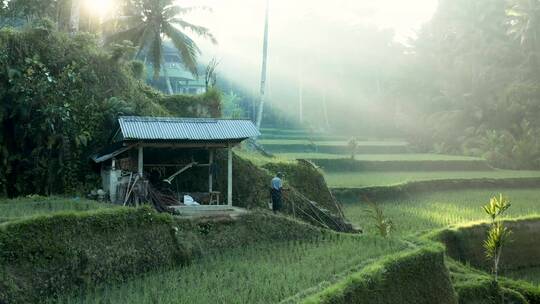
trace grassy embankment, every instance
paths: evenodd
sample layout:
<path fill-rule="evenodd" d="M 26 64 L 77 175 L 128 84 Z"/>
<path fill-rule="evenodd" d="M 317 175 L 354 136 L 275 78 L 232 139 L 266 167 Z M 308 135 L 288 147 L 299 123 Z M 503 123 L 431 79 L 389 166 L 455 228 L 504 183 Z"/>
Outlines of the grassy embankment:
<path fill-rule="evenodd" d="M 406 247 L 405 243 L 396 239 L 385 239 L 375 236 L 361 236 L 325 234 L 314 240 L 304 240 L 290 237 L 294 232 L 295 226 L 280 225 L 281 231 L 269 231 L 271 219 L 265 219 L 269 223 L 264 224 L 258 215 L 252 219 L 246 218 L 247 222 L 210 224 L 188 224 L 189 233 L 199 235 L 205 243 L 200 245 L 205 253 L 188 266 L 162 269 L 137 277 L 132 277 L 124 283 L 110 283 L 85 285 L 84 289 L 67 294 L 58 299 L 50 299 L 49 302 L 72 303 L 186 303 L 206 303 L 215 301 L 219 302 L 268 303 L 278 302 L 323 282 L 331 283 L 345 275 L 363 268 L 370 260 L 400 251 Z M 33 197 L 22 199 L 2 201 L 4 210 L 20 210 L 16 214 L 12 213 L 11 221 L 5 224 L 18 223 L 25 218 L 46 225 L 48 218 L 42 215 L 64 217 L 81 216 L 85 219 L 86 209 L 111 208 L 109 204 L 56 197 L 51 198 Z M 40 206 L 46 205 L 30 219 L 26 215 L 24 209 L 16 209 L 26 206 Z M 32 246 L 45 246 L 44 250 L 50 250 L 49 242 L 32 244 Z M 39 264 L 50 271 L 56 267 Z M 296 241 L 276 242 L 278 240 L 297 239 Z M 63 284 L 61 290 L 69 290 L 68 286 Z M 108 246 L 106 237 L 104 242 L 99 246 Z M 127 210 L 127 207 L 115 207 L 119 210 Z M 178 222 L 179 228 L 188 223 Z M 79 250 L 86 251 L 77 247 L 67 251 Z M 226 247 L 227 250 L 212 250 Z M 60 242 L 54 246 L 64 246 Z M 79 265 L 80 260 L 72 262 Z M 116 237 L 107 232 L 107 236 Z M 265 235 L 274 235 L 266 239 Z M 89 248 L 94 248 L 92 244 L 88 244 Z M 78 273 L 69 274 L 77 277 Z M 42 283 L 42 278 L 35 282 Z"/>

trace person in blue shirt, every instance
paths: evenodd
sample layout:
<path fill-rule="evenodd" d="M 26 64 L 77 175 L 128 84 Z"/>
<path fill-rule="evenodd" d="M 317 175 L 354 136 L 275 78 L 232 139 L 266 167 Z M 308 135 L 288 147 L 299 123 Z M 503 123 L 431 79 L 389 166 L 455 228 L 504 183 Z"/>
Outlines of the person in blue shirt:
<path fill-rule="evenodd" d="M 275 177 L 271 180 L 271 193 L 272 205 L 272 209 L 274 213 L 282 209 L 282 196 L 283 184 L 282 180 L 283 174 L 284 173 L 278 172 Z"/>

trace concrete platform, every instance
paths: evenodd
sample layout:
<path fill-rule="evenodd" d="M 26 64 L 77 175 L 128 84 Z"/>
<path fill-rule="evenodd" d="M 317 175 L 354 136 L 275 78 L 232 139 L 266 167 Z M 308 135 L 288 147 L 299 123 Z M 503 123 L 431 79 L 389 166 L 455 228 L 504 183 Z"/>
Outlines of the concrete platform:
<path fill-rule="evenodd" d="M 178 216 L 185 218 L 236 218 L 240 216 L 249 212 L 249 211 L 243 208 L 236 207 L 225 205 L 201 205 L 199 206 L 173 206 L 169 207 L 177 217 Z"/>

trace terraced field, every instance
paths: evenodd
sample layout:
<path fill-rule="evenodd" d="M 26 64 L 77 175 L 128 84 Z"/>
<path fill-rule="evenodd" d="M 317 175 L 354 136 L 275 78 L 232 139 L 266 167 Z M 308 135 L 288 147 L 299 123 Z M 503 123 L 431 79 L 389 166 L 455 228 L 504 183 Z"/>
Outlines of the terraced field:
<path fill-rule="evenodd" d="M 20 198 L 11 200 L 7 199 L 0 199 L 0 223 L 20 218 L 66 211 L 86 211 L 103 208 L 111 208 L 115 206 L 110 204 L 105 204 L 90 200 L 75 198 L 53 197 L 31 196 L 30 197 Z"/>
<path fill-rule="evenodd" d="M 482 160 L 481 158 L 465 156 L 424 153 L 407 153 L 405 154 L 359 154 L 355 156 L 355 160 L 364 161 L 444 161 L 461 160 L 459 161 L 468 160 Z M 350 159 L 350 155 L 348 154 L 315 153 L 279 153 L 278 157 L 292 160 L 297 159 Z"/>
<path fill-rule="evenodd" d="M 274 303 L 316 292 L 366 267 L 383 256 L 395 254 L 413 246 L 410 240 L 417 241 L 416 237 L 432 230 L 450 225 L 486 219 L 481 207 L 490 197 L 501 192 L 510 197 L 512 204 L 508 217 L 540 215 L 540 189 L 480 189 L 436 192 L 410 195 L 376 202 L 393 224 L 394 230 L 388 239 L 378 236 L 373 220 L 368 213 L 366 204 L 359 201 L 344 205 L 344 212 L 351 221 L 364 229 L 365 235 L 354 236 L 331 234 L 317 240 L 273 243 L 262 243 L 205 254 L 185 267 L 161 270 L 120 282 L 103 284 L 80 290 L 47 301 L 51 303 Z M 357 188 L 398 184 L 409 181 L 449 179 L 506 178 L 540 177 L 540 171 L 518 171 L 489 169 L 484 171 L 453 170 L 443 171 L 395 171 L 359 170 L 354 166 L 345 166 L 322 169 L 330 187 Z M 315 148 L 320 152 L 309 151 L 315 146 L 311 142 L 302 138 L 304 132 L 274 130 L 261 141 L 264 145 L 276 148 L 276 157 L 269 158 L 243 150 L 235 150 L 241 157 L 248 158 L 258 165 L 274 162 L 290 162 L 299 158 L 311 160 L 340 161 L 349 159 L 345 138 L 322 134 L 316 134 Z M 362 141 L 361 146 L 381 153 L 359 153 L 355 160 L 365 166 L 412 163 L 419 162 L 442 162 L 450 166 L 483 163 L 482 159 L 472 157 L 431 154 L 408 153 L 406 142 L 395 140 Z M 80 211 L 112 207 L 105 204 L 77 199 L 31 197 L 25 199 L 0 201 L 1 222 L 23 217 L 66 211 Z M 524 279 L 538 285 L 539 269 L 526 269 L 504 274 L 513 278 Z M 396 147 L 400 150 L 387 151 Z"/>
<path fill-rule="evenodd" d="M 359 270 L 371 259 L 402 250 L 407 245 L 395 239 L 384 239 L 374 236 L 350 237 L 342 236 L 311 242 L 274 243 L 233 249 L 219 254 L 205 257 L 184 268 L 152 273 L 125 283 L 111 285 L 105 284 L 92 290 L 86 290 L 58 299 L 51 300 L 50 303 L 132 303 L 137 304 L 172 303 L 276 303 L 323 282 L 329 284 L 349 272 Z"/>
<path fill-rule="evenodd" d="M 540 177 L 540 171 L 525 171 L 503 170 L 495 170 L 493 171 L 418 171 L 396 172 L 379 172 L 375 171 L 357 172 L 327 172 L 324 174 L 327 182 L 330 187 L 339 188 L 357 188 L 373 186 L 381 186 L 394 185 L 412 181 L 440 180 L 447 179 L 468 179 L 491 178 L 519 178 Z"/>
<path fill-rule="evenodd" d="M 454 224 L 466 223 L 471 221 L 486 220 L 486 215 L 482 208 L 489 200 L 489 198 L 500 193 L 508 196 L 512 204 L 506 217 L 514 217 L 534 215 L 540 215 L 540 189 L 506 189 L 502 188 L 494 190 L 484 190 L 480 189 L 453 191 L 444 191 L 414 195 L 410 197 L 386 200 L 377 202 L 387 216 L 393 221 L 395 228 L 395 233 L 399 235 L 410 235 Z M 344 205 L 345 215 L 353 222 L 361 225 L 365 225 L 371 221 L 366 213 L 367 205 L 359 202 Z M 367 225 L 367 231 L 375 232 L 372 226 Z"/>
<path fill-rule="evenodd" d="M 414 235 L 422 235 L 431 231 L 451 225 L 468 223 L 478 221 L 486 221 L 487 217 L 482 208 L 488 201 L 490 197 L 497 195 L 501 193 L 509 197 L 512 205 L 504 218 L 511 218 L 540 215 L 540 188 L 522 189 L 503 188 L 495 190 L 484 190 L 480 189 L 453 191 L 444 191 L 420 194 L 404 198 L 380 201 L 376 203 L 383 212 L 393 223 L 393 235 L 399 237 L 410 237 Z M 349 220 L 362 226 L 367 233 L 373 234 L 378 233 L 373 221 L 369 216 L 367 204 L 361 202 L 344 204 L 344 211 Z M 527 281 L 540 287 L 540 268 L 536 267 L 502 272 L 502 275 L 510 278 Z"/>
<path fill-rule="evenodd" d="M 337 169 L 332 166 L 332 159 L 342 161 L 350 158 L 346 141 L 340 140 L 317 141 L 311 142 L 307 140 L 308 132 L 304 130 L 290 130 L 268 129 L 263 130 L 263 135 L 281 136 L 281 139 L 262 139 L 261 143 L 276 155 L 273 159 L 260 156 L 251 156 L 248 152 L 243 155 L 258 164 L 263 164 L 269 162 L 285 162 L 297 159 L 311 159 L 317 164 L 322 163 L 322 169 L 329 187 L 342 188 L 360 188 L 365 187 L 394 185 L 414 181 L 453 179 L 507 178 L 523 178 L 540 177 L 540 171 L 493 170 L 483 159 L 475 157 L 424 153 L 411 153 L 407 151 L 387 153 L 383 151 L 372 153 L 360 153 L 355 156 L 356 166 L 340 165 Z M 402 140 L 378 140 L 359 141 L 359 148 L 366 147 L 379 147 L 393 149 L 397 147 L 407 147 L 407 143 Z M 291 139 L 292 134 L 296 136 L 305 135 L 306 139 Z M 334 147 L 331 153 L 325 152 L 325 147 Z M 320 147 L 319 151 L 312 150 L 314 143 Z M 304 146 L 305 151 L 299 151 L 299 146 Z M 335 148 L 338 144 L 342 148 Z"/>

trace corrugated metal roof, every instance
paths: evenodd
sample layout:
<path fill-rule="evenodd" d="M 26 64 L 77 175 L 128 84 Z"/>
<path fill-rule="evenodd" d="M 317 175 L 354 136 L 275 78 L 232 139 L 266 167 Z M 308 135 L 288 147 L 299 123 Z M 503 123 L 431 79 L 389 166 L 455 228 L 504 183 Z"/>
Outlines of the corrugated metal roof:
<path fill-rule="evenodd" d="M 245 139 L 251 137 L 259 136 L 260 134 L 254 124 L 249 120 L 210 119 L 206 118 L 183 118 L 161 117 L 119 116 L 120 130 L 123 136 L 124 140 L 190 140 L 199 141 L 228 140 Z"/>

